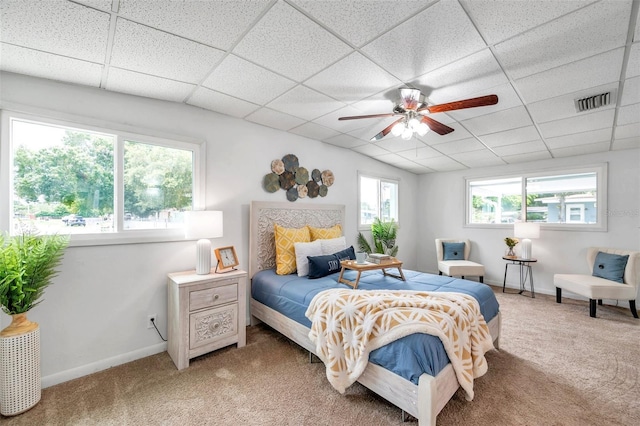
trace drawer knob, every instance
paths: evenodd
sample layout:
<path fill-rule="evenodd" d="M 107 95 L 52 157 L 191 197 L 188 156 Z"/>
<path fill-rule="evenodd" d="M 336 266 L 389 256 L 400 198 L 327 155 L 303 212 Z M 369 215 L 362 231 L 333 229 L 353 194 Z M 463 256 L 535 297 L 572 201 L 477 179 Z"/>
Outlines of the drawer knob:
<path fill-rule="evenodd" d="M 214 332 L 218 330 L 219 329 L 221 325 L 219 321 L 214 321 L 216 322 L 213 322 L 209 325 L 210 331 Z"/>
<path fill-rule="evenodd" d="M 214 300 L 218 300 L 220 296 L 218 295 L 220 294 L 215 294 L 214 296 Z"/>

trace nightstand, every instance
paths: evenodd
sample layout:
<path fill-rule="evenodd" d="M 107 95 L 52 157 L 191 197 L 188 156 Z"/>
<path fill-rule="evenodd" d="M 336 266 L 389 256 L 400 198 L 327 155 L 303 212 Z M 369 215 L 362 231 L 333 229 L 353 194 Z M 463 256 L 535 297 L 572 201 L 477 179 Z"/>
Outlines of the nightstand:
<path fill-rule="evenodd" d="M 174 273 L 168 274 L 168 352 L 179 371 L 188 367 L 190 359 L 235 343 L 238 348 L 246 345 L 246 283 L 247 275 L 245 271 L 238 270 L 222 274 L 214 273 L 199 275 L 192 271 Z"/>

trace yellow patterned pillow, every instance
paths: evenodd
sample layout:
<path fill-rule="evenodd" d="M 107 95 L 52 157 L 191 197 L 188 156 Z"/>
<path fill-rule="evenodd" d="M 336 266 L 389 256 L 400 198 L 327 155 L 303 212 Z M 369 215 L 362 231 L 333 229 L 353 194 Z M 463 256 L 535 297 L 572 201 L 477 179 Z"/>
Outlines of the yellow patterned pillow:
<path fill-rule="evenodd" d="M 276 273 L 279 275 L 287 275 L 296 271 L 296 260 L 294 243 L 301 242 L 311 242 L 309 227 L 297 228 L 284 228 L 275 223 L 274 228 L 276 255 Z"/>
<path fill-rule="evenodd" d="M 342 236 L 342 229 L 340 224 L 337 224 L 330 228 L 316 228 L 309 226 L 308 227 L 310 231 L 311 241 L 314 241 L 320 239 L 329 239 L 338 238 Z"/>

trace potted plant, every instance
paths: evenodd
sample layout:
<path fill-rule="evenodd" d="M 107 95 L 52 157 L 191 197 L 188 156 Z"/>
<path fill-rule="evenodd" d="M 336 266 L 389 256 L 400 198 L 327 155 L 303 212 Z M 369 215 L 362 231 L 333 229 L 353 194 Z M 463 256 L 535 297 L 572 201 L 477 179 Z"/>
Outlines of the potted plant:
<path fill-rule="evenodd" d="M 506 256 L 511 257 L 516 257 L 515 250 L 514 252 L 514 247 L 519 243 L 518 239 L 509 237 L 506 237 L 504 240 L 507 246 L 508 246 L 508 250 Z"/>
<path fill-rule="evenodd" d="M 388 254 L 394 258 L 397 254 L 399 248 L 396 244 L 396 239 L 398 227 L 397 223 L 393 220 L 382 222 L 379 218 L 375 218 L 371 226 L 371 229 L 373 241 L 373 246 L 371 246 L 363 234 L 359 231 L 357 240 L 360 251 L 366 252 L 367 254 L 374 253 Z"/>
<path fill-rule="evenodd" d="M 40 303 L 45 289 L 57 274 L 56 268 L 59 264 L 69 241 L 68 236 L 56 235 L 38 235 L 34 233 L 26 232 L 18 236 L 0 235 L 0 307 L 7 314 L 12 316 L 12 323 L 0 332 L 0 388 L 4 389 L 0 403 L 0 415 L 15 415 L 27 410 L 35 405 L 40 399 L 41 390 L 40 375 L 39 330 L 38 324 L 27 319 L 27 312 Z M 19 370 L 20 374 L 14 374 Z"/>

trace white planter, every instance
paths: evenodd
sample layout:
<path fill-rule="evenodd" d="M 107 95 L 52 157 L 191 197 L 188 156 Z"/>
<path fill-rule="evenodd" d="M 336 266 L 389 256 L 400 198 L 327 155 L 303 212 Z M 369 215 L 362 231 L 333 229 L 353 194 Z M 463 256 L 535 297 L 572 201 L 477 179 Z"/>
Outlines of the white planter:
<path fill-rule="evenodd" d="M 12 336 L 0 336 L 0 414 L 7 416 L 17 415 L 35 406 L 41 398 L 40 346 L 40 339 L 39 326 L 35 323 L 36 328 L 26 333 Z"/>

